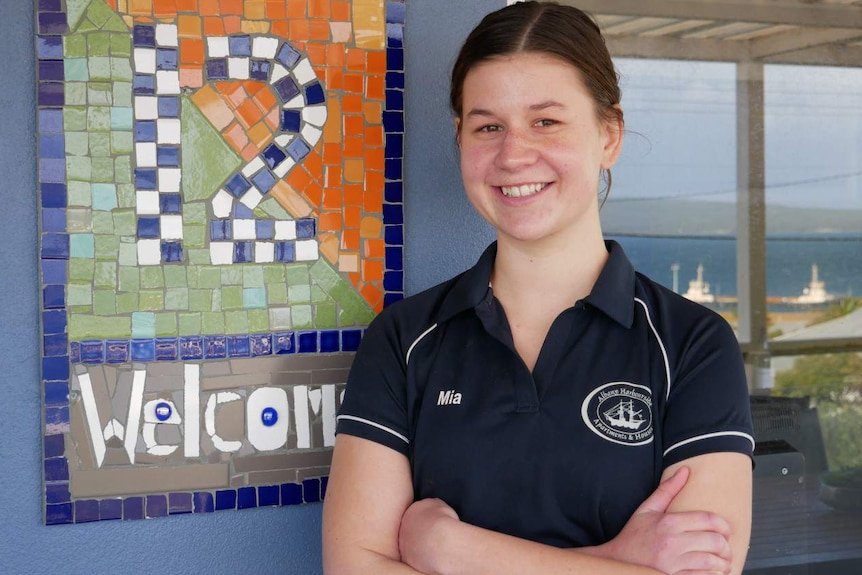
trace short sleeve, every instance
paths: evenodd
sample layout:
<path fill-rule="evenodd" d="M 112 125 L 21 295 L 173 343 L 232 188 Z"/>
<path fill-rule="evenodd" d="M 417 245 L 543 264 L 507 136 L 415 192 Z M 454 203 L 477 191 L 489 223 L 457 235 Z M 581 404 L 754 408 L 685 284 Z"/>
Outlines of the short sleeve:
<path fill-rule="evenodd" d="M 358 349 L 350 371 L 343 400 L 337 418 L 336 433 L 351 435 L 374 441 L 407 455 L 409 445 L 407 413 L 406 368 L 393 315 L 384 310 L 369 326 Z"/>
<path fill-rule="evenodd" d="M 728 324 L 717 315 L 710 313 L 697 322 L 681 349 L 675 378 L 671 382 L 663 426 L 663 455 L 665 467 L 695 456 L 717 452 L 737 452 L 752 456 L 754 448 L 753 428 L 751 420 L 749 395 L 741 350 L 733 332 Z"/>

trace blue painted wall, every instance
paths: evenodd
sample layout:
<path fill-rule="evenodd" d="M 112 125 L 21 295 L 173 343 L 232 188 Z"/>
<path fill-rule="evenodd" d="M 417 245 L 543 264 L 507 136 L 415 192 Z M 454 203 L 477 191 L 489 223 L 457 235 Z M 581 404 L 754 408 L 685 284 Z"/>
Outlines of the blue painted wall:
<path fill-rule="evenodd" d="M 0 26 L 0 315 L 0 561 L 2 573 L 133 573 L 162 569 L 176 573 L 273 573 L 312 574 L 320 572 L 320 505 L 214 513 L 206 516 L 179 516 L 148 521 L 107 522 L 51 527 L 42 526 L 38 310 L 36 174 L 33 2 L 4 0 Z M 407 234 L 407 290 L 411 293 L 438 282 L 469 266 L 492 236 L 463 198 L 447 101 L 448 71 L 461 40 L 484 13 L 504 5 L 504 0 L 407 0 L 407 127 L 405 159 Z"/>

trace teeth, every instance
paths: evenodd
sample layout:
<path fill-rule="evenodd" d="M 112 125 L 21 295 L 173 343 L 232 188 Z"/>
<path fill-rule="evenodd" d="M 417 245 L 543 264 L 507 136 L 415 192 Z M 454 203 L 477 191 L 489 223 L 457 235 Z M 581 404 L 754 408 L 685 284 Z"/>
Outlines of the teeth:
<path fill-rule="evenodd" d="M 526 184 L 518 186 L 502 186 L 501 190 L 504 195 L 508 197 L 523 197 L 532 195 L 545 187 L 546 183 L 534 183 L 532 184 Z"/>

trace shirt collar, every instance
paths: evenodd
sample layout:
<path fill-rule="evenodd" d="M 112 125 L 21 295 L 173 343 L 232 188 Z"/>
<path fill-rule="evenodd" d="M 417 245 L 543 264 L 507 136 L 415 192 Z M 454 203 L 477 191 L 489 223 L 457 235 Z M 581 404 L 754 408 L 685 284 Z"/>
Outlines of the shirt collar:
<path fill-rule="evenodd" d="M 474 266 L 462 274 L 455 280 L 455 284 L 446 296 L 440 308 L 436 321 L 440 323 L 445 321 L 459 313 L 476 307 L 491 296 L 489 286 L 498 244 L 494 242 L 488 246 Z"/>

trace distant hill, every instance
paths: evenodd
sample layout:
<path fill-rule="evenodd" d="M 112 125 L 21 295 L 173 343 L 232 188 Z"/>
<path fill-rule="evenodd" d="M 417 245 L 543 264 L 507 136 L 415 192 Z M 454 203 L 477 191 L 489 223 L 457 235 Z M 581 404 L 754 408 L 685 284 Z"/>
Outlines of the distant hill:
<path fill-rule="evenodd" d="M 601 217 L 605 233 L 656 235 L 734 235 L 736 230 L 736 206 L 730 203 L 683 200 L 644 200 L 618 202 L 608 201 L 602 209 Z M 862 234 L 862 210 L 807 209 L 782 206 L 767 206 L 767 231 L 768 235 L 783 234 L 850 233 Z"/>

